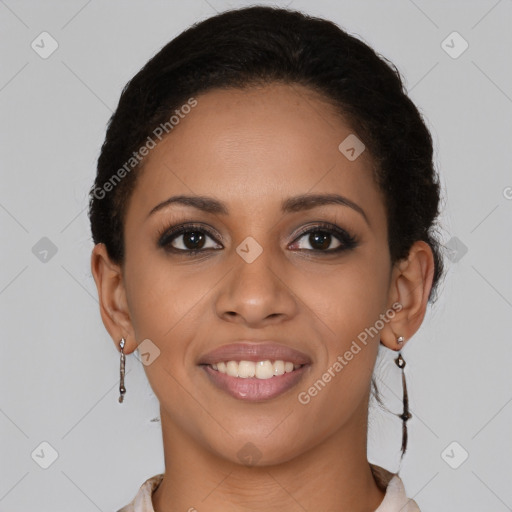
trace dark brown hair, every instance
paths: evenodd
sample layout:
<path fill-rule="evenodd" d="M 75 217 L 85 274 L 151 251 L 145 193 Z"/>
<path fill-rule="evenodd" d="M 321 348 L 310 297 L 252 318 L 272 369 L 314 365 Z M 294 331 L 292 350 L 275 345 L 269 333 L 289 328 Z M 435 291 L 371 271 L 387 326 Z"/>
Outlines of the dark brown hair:
<path fill-rule="evenodd" d="M 93 241 L 105 243 L 110 257 L 115 263 L 122 263 L 124 256 L 123 223 L 127 205 L 142 163 L 138 163 L 113 184 L 112 178 L 133 156 L 157 126 L 168 121 L 170 115 L 194 95 L 216 88 L 245 87 L 258 83 L 280 82 L 304 85 L 319 93 L 350 121 L 352 128 L 368 149 L 375 163 L 375 179 L 384 194 L 386 204 L 389 247 L 392 263 L 407 257 L 412 244 L 422 239 L 432 247 L 435 263 L 431 300 L 444 269 L 439 244 L 435 236 L 435 220 L 439 212 L 440 188 L 434 167 L 432 138 L 418 110 L 407 95 L 398 70 L 362 41 L 348 34 L 332 22 L 282 8 L 257 6 L 227 11 L 193 25 L 162 48 L 129 82 L 123 89 L 117 109 L 111 117 L 98 161 L 96 180 L 90 192 L 90 218 Z"/>

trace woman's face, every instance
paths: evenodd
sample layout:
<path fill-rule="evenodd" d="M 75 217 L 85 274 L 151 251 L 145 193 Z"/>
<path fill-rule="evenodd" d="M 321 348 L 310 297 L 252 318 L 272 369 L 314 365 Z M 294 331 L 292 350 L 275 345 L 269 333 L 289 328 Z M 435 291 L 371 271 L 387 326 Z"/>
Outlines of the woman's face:
<path fill-rule="evenodd" d="M 297 85 L 275 85 L 244 90 L 217 90 L 197 96 L 197 104 L 150 153 L 130 200 L 125 223 L 125 262 L 123 278 L 131 325 L 137 343 L 147 340 L 140 351 L 150 383 L 161 404 L 162 426 L 177 432 L 215 454 L 238 463 L 246 454 L 262 463 L 281 463 L 301 454 L 343 430 L 364 429 L 371 378 L 379 343 L 379 335 L 363 337 L 392 305 L 390 263 L 384 200 L 372 177 L 370 156 L 366 150 L 354 159 L 361 147 L 338 147 L 353 132 L 331 108 L 309 90 Z M 340 195 L 340 202 L 306 201 L 311 195 Z M 205 199 L 193 205 L 169 201 L 179 195 Z M 304 365 L 290 372 L 290 365 L 274 364 L 274 360 Z M 277 374 L 269 378 L 233 376 L 238 372 L 268 377 Z M 186 232 L 168 233 L 180 225 Z M 239 344 L 208 356 L 213 350 Z M 250 360 L 240 365 L 224 362 Z"/>

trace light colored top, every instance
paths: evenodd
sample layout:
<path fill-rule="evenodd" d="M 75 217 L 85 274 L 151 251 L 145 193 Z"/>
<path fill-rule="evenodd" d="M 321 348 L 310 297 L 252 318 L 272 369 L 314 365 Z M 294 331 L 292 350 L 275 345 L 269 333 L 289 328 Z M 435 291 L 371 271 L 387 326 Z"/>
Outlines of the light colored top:
<path fill-rule="evenodd" d="M 402 481 L 398 475 L 390 472 L 385 469 L 375 465 L 370 464 L 372 472 L 380 489 L 385 491 L 385 497 L 375 512 L 421 512 L 418 506 L 414 500 L 407 498 L 404 486 Z M 145 481 L 141 486 L 137 494 L 131 502 L 116 512 L 155 512 L 152 503 L 152 495 L 163 479 L 164 473 L 153 476 Z"/>

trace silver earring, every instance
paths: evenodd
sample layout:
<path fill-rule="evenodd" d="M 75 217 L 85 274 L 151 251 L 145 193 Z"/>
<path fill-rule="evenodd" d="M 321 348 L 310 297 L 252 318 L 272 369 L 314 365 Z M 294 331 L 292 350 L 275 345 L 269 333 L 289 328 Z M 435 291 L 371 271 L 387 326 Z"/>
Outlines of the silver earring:
<path fill-rule="evenodd" d="M 403 412 L 397 415 L 402 421 L 402 442 L 401 451 L 402 453 L 401 457 L 402 459 L 407 448 L 408 436 L 407 427 L 406 423 L 412 416 L 409 410 L 409 402 L 407 389 L 404 369 L 406 365 L 406 363 L 402 356 L 400 352 L 395 360 L 396 365 L 401 369 L 402 377 L 403 399 Z M 404 341 L 404 337 L 400 335 L 397 339 L 397 344 L 402 345 Z"/>
<path fill-rule="evenodd" d="M 125 340 L 126 339 L 122 338 L 119 345 L 120 345 L 121 356 L 120 361 L 120 381 L 119 392 L 120 390 L 119 402 L 122 403 L 124 398 L 124 394 L 126 393 L 126 389 L 124 385 L 125 367 L 125 355 L 123 351 L 125 344 Z"/>

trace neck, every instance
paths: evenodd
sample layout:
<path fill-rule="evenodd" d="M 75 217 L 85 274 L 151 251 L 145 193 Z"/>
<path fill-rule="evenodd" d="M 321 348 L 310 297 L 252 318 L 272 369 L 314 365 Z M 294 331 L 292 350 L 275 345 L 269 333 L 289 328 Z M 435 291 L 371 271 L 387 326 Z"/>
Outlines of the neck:
<path fill-rule="evenodd" d="M 366 429 L 360 427 L 367 422 L 354 421 L 301 455 L 281 464 L 266 466 L 244 466 L 217 456 L 204 448 L 175 426 L 161 409 L 162 428 L 166 469 L 164 478 L 152 497 L 155 512 L 199 511 L 218 512 L 238 512 L 242 510 L 273 512 L 313 510 L 335 510 L 341 512 L 374 512 L 383 500 L 384 492 L 376 483 L 366 456 Z"/>

